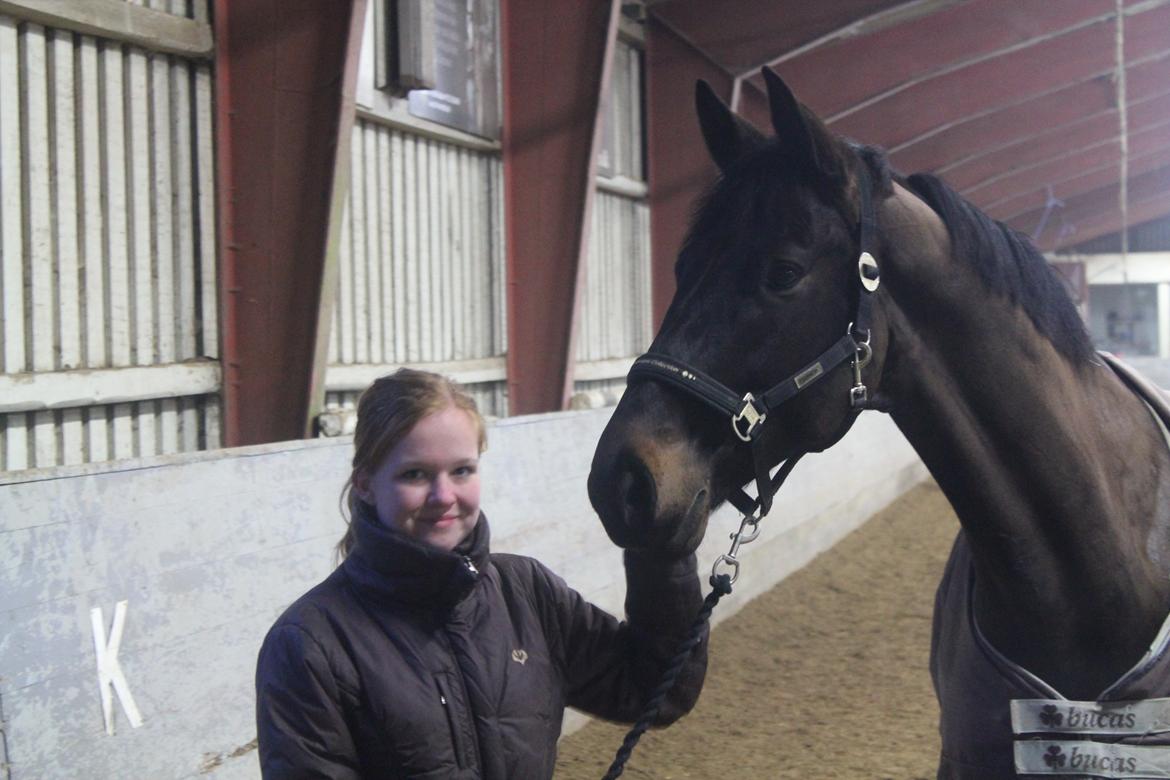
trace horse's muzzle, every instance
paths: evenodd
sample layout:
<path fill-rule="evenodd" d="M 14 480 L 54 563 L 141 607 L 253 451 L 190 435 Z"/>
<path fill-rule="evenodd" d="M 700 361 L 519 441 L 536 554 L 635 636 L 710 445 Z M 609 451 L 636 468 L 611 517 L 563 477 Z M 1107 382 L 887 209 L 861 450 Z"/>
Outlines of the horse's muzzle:
<path fill-rule="evenodd" d="M 676 468 L 667 469 L 655 468 L 657 458 L 640 456 L 627 447 L 613 454 L 605 447 L 598 447 L 588 481 L 589 497 L 611 540 L 621 548 L 652 549 L 675 554 L 689 553 L 695 549 L 702 538 L 710 508 L 708 488 L 705 479 L 689 479 Z M 676 463 L 678 458 L 666 458 Z"/>

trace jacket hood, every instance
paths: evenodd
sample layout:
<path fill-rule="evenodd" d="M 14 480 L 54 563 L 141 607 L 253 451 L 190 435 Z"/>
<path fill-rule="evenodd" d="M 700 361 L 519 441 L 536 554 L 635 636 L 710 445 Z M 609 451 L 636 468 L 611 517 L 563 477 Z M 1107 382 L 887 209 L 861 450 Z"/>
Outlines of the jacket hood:
<path fill-rule="evenodd" d="M 490 549 L 490 532 L 486 518 L 482 512 L 470 534 L 452 551 L 445 551 L 416 540 L 397 530 L 383 525 L 365 502 L 355 502 L 353 521 L 355 544 L 341 567 L 362 594 L 376 600 L 428 608 L 450 609 L 471 591 L 488 562 Z"/>

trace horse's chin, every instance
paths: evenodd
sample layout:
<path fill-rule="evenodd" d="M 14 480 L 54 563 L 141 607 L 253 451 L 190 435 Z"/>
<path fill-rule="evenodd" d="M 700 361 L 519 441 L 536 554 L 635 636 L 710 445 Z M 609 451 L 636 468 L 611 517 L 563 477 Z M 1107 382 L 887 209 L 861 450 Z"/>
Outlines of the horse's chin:
<path fill-rule="evenodd" d="M 676 520 L 661 523 L 661 532 L 651 535 L 647 547 L 656 552 L 674 557 L 679 557 L 695 552 L 705 536 L 711 509 L 708 490 L 704 489 L 697 492 L 692 502 L 685 512 Z"/>

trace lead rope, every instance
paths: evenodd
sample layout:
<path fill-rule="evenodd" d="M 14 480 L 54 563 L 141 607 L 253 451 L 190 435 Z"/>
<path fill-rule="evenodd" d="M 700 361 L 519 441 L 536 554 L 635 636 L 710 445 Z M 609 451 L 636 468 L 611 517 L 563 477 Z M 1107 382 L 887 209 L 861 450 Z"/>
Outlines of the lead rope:
<path fill-rule="evenodd" d="M 641 737 L 654 721 L 666 696 L 673 687 L 682 668 L 702 638 L 703 631 L 715 606 L 723 596 L 730 594 L 740 572 L 739 550 L 742 545 L 754 541 L 760 534 L 758 525 L 771 506 L 771 500 L 804 453 L 800 453 L 788 459 L 768 484 L 765 492 L 750 505 L 743 508 L 743 517 L 738 530 L 730 535 L 732 542 L 729 550 L 715 561 L 709 581 L 712 588 L 693 622 L 689 633 L 680 646 L 646 704 L 640 717 L 627 734 L 603 780 L 615 780 L 622 774 L 625 765 Z M 719 573 L 720 566 L 730 566 L 730 573 Z M 756 509 L 762 510 L 757 517 Z"/>
<path fill-rule="evenodd" d="M 603 780 L 615 780 L 622 774 L 625 765 L 641 737 L 654 721 L 666 696 L 673 687 L 682 668 L 701 639 L 710 614 L 720 599 L 731 592 L 733 578 L 727 574 L 712 574 L 710 581 L 713 590 L 708 593 L 700 610 L 693 623 L 689 634 L 680 647 L 644 708 L 641 716 L 627 734 Z"/>

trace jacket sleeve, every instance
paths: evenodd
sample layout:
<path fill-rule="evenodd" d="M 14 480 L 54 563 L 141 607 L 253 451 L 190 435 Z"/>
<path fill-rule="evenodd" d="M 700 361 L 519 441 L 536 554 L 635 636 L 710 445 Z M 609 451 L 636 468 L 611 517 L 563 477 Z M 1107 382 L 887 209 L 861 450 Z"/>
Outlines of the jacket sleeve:
<path fill-rule="evenodd" d="M 341 690 L 322 647 L 301 627 L 287 624 L 274 627 L 265 640 L 259 655 L 256 677 L 258 744 L 262 775 L 266 778 L 360 778 L 360 764 L 344 713 Z"/>
<path fill-rule="evenodd" d="M 598 717 L 628 723 L 637 720 L 650 696 L 689 633 L 702 603 L 695 555 L 669 559 L 627 550 L 623 555 L 627 582 L 626 621 L 620 622 L 567 586 L 561 579 L 543 569 L 553 593 L 568 704 Z M 702 686 L 706 669 L 709 627 L 703 626 L 700 641 L 686 662 L 659 712 L 654 725 L 667 725 L 693 708 Z"/>

